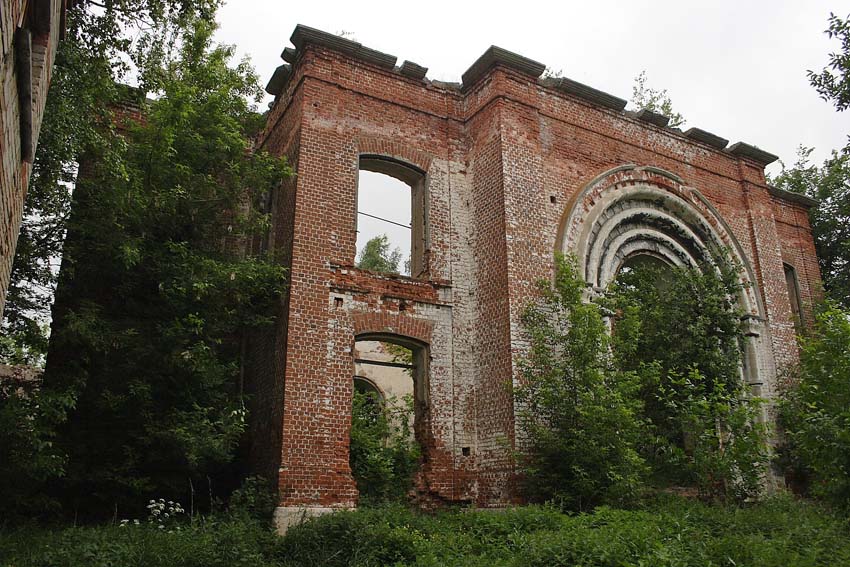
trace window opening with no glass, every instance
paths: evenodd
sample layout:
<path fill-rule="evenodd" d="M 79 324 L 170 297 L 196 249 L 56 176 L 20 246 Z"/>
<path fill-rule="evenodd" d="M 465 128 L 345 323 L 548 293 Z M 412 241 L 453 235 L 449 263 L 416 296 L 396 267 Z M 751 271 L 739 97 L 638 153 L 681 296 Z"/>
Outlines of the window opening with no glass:
<path fill-rule="evenodd" d="M 426 209 L 424 174 L 416 168 L 391 159 L 361 155 L 358 180 L 356 264 L 360 268 L 383 273 L 397 273 L 421 278 L 426 273 L 424 260 Z"/>

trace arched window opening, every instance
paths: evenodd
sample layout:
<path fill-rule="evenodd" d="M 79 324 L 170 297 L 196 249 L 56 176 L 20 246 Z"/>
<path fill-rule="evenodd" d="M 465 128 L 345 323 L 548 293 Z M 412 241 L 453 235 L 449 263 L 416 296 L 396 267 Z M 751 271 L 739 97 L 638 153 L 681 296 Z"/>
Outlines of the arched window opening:
<path fill-rule="evenodd" d="M 613 292 L 602 301 L 603 312 L 612 317 L 612 351 L 615 368 L 636 377 L 644 414 L 653 429 L 653 441 L 642 449 L 658 483 L 697 486 L 708 495 L 733 489 L 750 494 L 760 479 L 757 452 L 764 442 L 763 429 L 749 426 L 763 417 L 756 397 L 763 383 L 773 383 L 772 368 L 760 368 L 770 338 L 761 336 L 764 308 L 754 271 L 730 227 L 706 198 L 676 175 L 651 166 L 622 165 L 593 179 L 575 196 L 560 225 L 557 249 L 576 258 L 578 271 L 588 286 L 587 298 L 609 289 Z M 741 451 L 716 471 L 726 479 L 720 484 L 707 482 L 699 467 L 718 456 L 728 457 L 736 445 Z M 670 284 L 665 286 L 664 276 L 643 269 L 659 261 L 669 266 Z"/>
<path fill-rule="evenodd" d="M 360 157 L 357 198 L 357 227 L 356 264 L 361 268 L 384 273 L 397 273 L 419 278 L 425 276 L 426 225 L 427 217 L 424 173 L 415 168 L 391 159 L 366 155 Z"/>
<path fill-rule="evenodd" d="M 419 465 L 427 404 L 424 398 L 427 354 L 425 346 L 401 337 L 379 335 L 358 337 L 354 351 L 355 373 L 354 380 L 355 392 L 352 409 L 352 423 L 349 450 L 349 462 L 361 499 L 374 502 L 389 501 L 403 501 L 412 487 L 413 477 Z"/>
<path fill-rule="evenodd" d="M 662 290 L 669 286 L 672 275 L 671 266 L 666 260 L 653 254 L 645 253 L 641 252 L 630 256 L 624 260 L 619 269 L 617 274 L 622 275 L 636 271 L 645 271 L 655 275 L 655 285 L 658 289 Z"/>
<path fill-rule="evenodd" d="M 413 408 L 414 392 L 414 383 L 413 372 L 415 368 L 412 350 L 398 344 L 377 340 L 357 340 L 355 344 L 355 389 L 361 393 L 376 394 L 383 403 L 387 404 L 387 409 L 397 420 L 406 413 L 407 424 L 393 423 L 396 427 L 406 426 L 412 433 L 414 422 Z M 410 405 L 410 412 L 406 410 Z"/>
<path fill-rule="evenodd" d="M 356 392 L 371 396 L 376 400 L 383 402 L 384 396 L 382 392 L 372 380 L 363 376 L 355 375 L 354 380 L 354 387 Z"/>
<path fill-rule="evenodd" d="M 675 266 L 651 253 L 635 252 L 621 263 L 609 299 L 614 307 L 612 347 L 616 366 L 638 377 L 638 391 L 643 413 L 656 437 L 644 455 L 653 470 L 653 481 L 662 486 L 699 486 L 704 489 L 694 464 L 712 450 L 709 440 L 726 444 L 737 422 L 728 419 L 723 409 L 730 399 L 746 399 L 758 388 L 754 344 L 756 328 L 742 318 L 741 309 L 735 305 L 736 285 L 723 279 L 713 265 Z M 752 419 L 761 417 L 753 412 Z"/>

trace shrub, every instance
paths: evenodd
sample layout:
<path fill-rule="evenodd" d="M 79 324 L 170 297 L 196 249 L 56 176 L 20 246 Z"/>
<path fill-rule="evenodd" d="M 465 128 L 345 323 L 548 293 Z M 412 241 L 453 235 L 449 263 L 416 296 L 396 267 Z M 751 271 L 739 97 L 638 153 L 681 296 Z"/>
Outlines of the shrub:
<path fill-rule="evenodd" d="M 625 511 L 601 506 L 592 513 L 564 515 L 552 507 L 530 506 L 499 511 L 477 510 L 450 510 L 428 515 L 396 505 L 341 512 L 315 518 L 291 528 L 283 539 L 256 521 L 228 516 L 209 517 L 171 529 L 160 529 L 150 524 L 45 530 L 0 531 L 0 567 L 88 567 L 93 566 L 196 567 L 240 566 L 265 567 L 357 567 L 378 566 L 461 567 L 614 566 L 693 567 L 745 565 L 749 567 L 828 567 L 850 564 L 850 526 L 846 520 L 816 504 L 785 498 L 774 498 L 746 508 L 705 504 L 669 496 L 652 500 L 642 509 Z"/>
<path fill-rule="evenodd" d="M 431 515 L 413 512 L 396 506 L 337 513 L 316 518 L 291 529 L 281 541 L 275 556 L 284 566 L 325 567 L 395 565 L 485 567 L 533 567 L 568 566 L 619 567 L 637 565 L 660 567 L 691 567 L 745 565 L 749 567 L 802 567 L 844 565 L 850 561 L 850 544 L 847 521 L 814 504 L 778 497 L 747 508 L 707 504 L 669 496 L 651 500 L 643 510 L 624 510 L 600 506 L 592 513 L 565 515 L 551 507 L 531 506 L 500 511 L 453 510 Z"/>
<path fill-rule="evenodd" d="M 527 495 L 534 501 L 555 500 L 568 509 L 581 510 L 603 503 L 624 503 L 633 500 L 641 490 L 648 468 L 636 449 L 646 430 L 641 416 L 642 408 L 636 392 L 638 385 L 635 373 L 615 371 L 609 352 L 609 338 L 599 305 L 581 301 L 585 285 L 578 276 L 572 259 L 557 257 L 555 283 L 541 282 L 541 302 L 530 306 L 523 315 L 523 323 L 530 342 L 529 354 L 521 363 L 522 382 L 514 391 L 519 408 L 516 419 L 526 438 L 520 441 L 522 452 L 518 456 Z"/>
<path fill-rule="evenodd" d="M 240 487 L 231 494 L 229 501 L 229 510 L 232 514 L 245 516 L 262 521 L 267 521 L 271 519 L 278 502 L 277 496 L 272 483 L 266 478 L 259 476 L 250 476 L 245 479 Z"/>
<path fill-rule="evenodd" d="M 609 295 L 610 306 L 618 314 L 614 323 L 614 348 L 617 364 L 621 371 L 632 371 L 640 376 L 640 396 L 652 433 L 642 447 L 642 453 L 652 465 L 655 479 L 662 484 L 695 485 L 703 496 L 744 499 L 758 493 L 767 460 L 766 428 L 760 420 L 761 400 L 754 398 L 740 378 L 743 345 L 742 312 L 735 301 L 742 289 L 736 268 L 731 265 L 705 265 L 698 268 L 682 268 L 639 264 L 621 272 Z"/>
<path fill-rule="evenodd" d="M 55 513 L 59 504 L 46 493 L 45 486 L 63 474 L 66 462 L 63 456 L 54 446 L 56 425 L 64 419 L 66 411 L 73 405 L 73 397 L 60 392 L 48 392 L 38 389 L 37 384 L 31 381 L 0 380 L 0 511 L 0 525 L 47 512 Z"/>
<path fill-rule="evenodd" d="M 20 567 L 98 567 L 134 565 L 148 567 L 269 567 L 276 565 L 272 557 L 275 544 L 275 535 L 259 523 L 243 519 L 213 517 L 182 524 L 179 529 L 159 528 L 157 523 L 150 524 L 143 522 L 137 525 L 72 528 L 55 531 L 22 530 L 3 534 L 0 538 L 0 565 Z"/>
<path fill-rule="evenodd" d="M 349 452 L 351 470 L 357 485 L 362 504 L 403 500 L 412 486 L 412 478 L 418 466 L 420 455 L 419 446 L 412 436 L 409 424 L 413 409 L 412 397 L 400 401 L 394 398 L 382 400 L 374 393 L 354 392 Z"/>
<path fill-rule="evenodd" d="M 817 315 L 814 334 L 802 340 L 800 364 L 797 373 L 796 385 L 788 390 L 780 406 L 780 420 L 784 430 L 792 463 L 810 476 L 810 489 L 813 494 L 842 507 L 850 507 L 850 315 L 832 303 L 826 303 Z"/>

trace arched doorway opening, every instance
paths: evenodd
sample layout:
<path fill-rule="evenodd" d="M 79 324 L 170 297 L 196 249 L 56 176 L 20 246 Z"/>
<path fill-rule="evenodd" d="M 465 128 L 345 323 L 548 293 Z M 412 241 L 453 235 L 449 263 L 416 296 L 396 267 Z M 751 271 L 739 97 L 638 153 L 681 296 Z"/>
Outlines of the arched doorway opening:
<path fill-rule="evenodd" d="M 574 256 L 579 273 L 589 287 L 588 298 L 603 296 L 617 306 L 612 317 L 615 348 L 629 355 L 618 360 L 618 369 L 638 375 L 644 415 L 656 440 L 645 454 L 649 460 L 657 447 L 660 455 L 652 471 L 662 471 L 669 462 L 670 483 L 687 485 L 704 472 L 699 463 L 719 461 L 726 445 L 746 446 L 745 436 L 755 431 L 765 415 L 755 397 L 763 395 L 762 384 L 773 381 L 772 368 L 761 363 L 770 359 L 769 341 L 763 340 L 763 307 L 752 268 L 730 228 L 710 203 L 693 188 L 686 187 L 676 175 L 655 168 L 624 166 L 599 176 L 574 197 L 560 227 L 557 251 Z M 731 465 L 741 471 L 761 458 L 755 449 Z M 632 332 L 630 345 L 618 344 L 618 324 L 623 332 Z M 730 474 L 723 479 L 756 478 L 752 466 L 746 474 Z M 753 440 L 762 434 L 752 433 Z"/>
<path fill-rule="evenodd" d="M 608 288 L 623 268 L 653 262 L 657 265 L 722 270 L 729 264 L 737 271 L 739 283 L 736 301 L 742 311 L 748 339 L 742 372 L 744 381 L 762 394 L 764 384 L 772 385 L 775 380 L 773 367 L 763 363 L 773 359 L 764 324 L 765 310 L 756 282 L 755 272 L 731 229 L 713 206 L 695 189 L 686 186 L 678 176 L 658 168 L 624 165 L 599 175 L 573 197 L 567 207 L 559 228 L 556 246 L 558 252 L 574 256 L 580 273 L 593 293 L 599 293 Z"/>
<path fill-rule="evenodd" d="M 427 346 L 417 340 L 391 334 L 378 333 L 358 335 L 355 339 L 354 356 L 354 390 L 349 458 L 352 471 L 362 502 L 404 501 L 407 497 L 420 463 L 427 424 Z"/>

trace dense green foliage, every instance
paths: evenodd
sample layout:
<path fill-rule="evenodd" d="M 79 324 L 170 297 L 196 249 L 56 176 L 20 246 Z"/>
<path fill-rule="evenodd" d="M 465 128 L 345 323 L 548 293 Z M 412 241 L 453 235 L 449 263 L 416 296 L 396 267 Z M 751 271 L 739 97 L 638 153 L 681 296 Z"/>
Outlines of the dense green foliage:
<path fill-rule="evenodd" d="M 850 308 L 850 154 L 834 152 L 820 167 L 808 162 L 813 149 L 800 147 L 796 164 L 789 168 L 784 166 L 779 174 L 768 181 L 782 189 L 802 194 L 817 200 L 817 205 L 810 210 L 809 216 L 821 274 L 825 288 L 832 299 L 846 308 Z"/>
<path fill-rule="evenodd" d="M 361 505 L 392 501 L 400 502 L 405 500 L 412 485 L 413 476 L 419 464 L 420 449 L 412 434 L 409 421 L 413 413 L 413 399 L 381 399 L 373 392 L 363 392 L 355 391 L 353 396 L 352 419 L 349 453 L 350 466 L 359 492 Z"/>
<path fill-rule="evenodd" d="M 767 460 L 766 431 L 759 421 L 760 400 L 754 399 L 741 379 L 742 351 L 745 339 L 742 326 L 742 312 L 736 302 L 742 289 L 736 268 L 730 265 L 677 268 L 652 264 L 639 264 L 621 272 L 609 300 L 619 315 L 614 322 L 614 350 L 618 368 L 638 374 L 641 385 L 640 395 L 653 434 L 643 448 L 643 454 L 652 465 L 656 481 L 697 487 L 704 496 L 744 499 L 757 493 Z"/>
<path fill-rule="evenodd" d="M 205 492 L 223 476 L 245 428 L 246 411 L 239 381 L 240 336 L 246 330 L 270 324 L 284 283 L 284 272 L 271 258 L 243 256 L 245 240 L 265 229 L 267 222 L 258 205 L 289 171 L 282 161 L 249 149 L 257 118 L 250 103 L 262 96 L 255 74 L 245 62 L 230 68 L 231 48 L 211 45 L 212 25 L 196 18 L 183 27 L 167 24 L 142 39 L 146 56 L 140 62 L 140 81 L 155 99 L 143 103 L 144 117 L 140 123 L 117 121 L 123 132 L 101 151 L 91 149 L 83 158 L 65 245 L 43 392 L 76 397 L 76 404 L 60 434 L 58 448 L 69 458 L 60 497 L 74 510 L 104 515 L 119 507 L 137 507 L 152 493 L 184 498 L 194 485 Z"/>
<path fill-rule="evenodd" d="M 735 301 L 741 289 L 736 270 L 730 267 L 693 269 L 641 265 L 625 269 L 609 293 L 590 303 L 581 299 L 587 288 L 568 259 L 558 258 L 554 284 L 542 284 L 542 300 L 528 308 L 523 320 L 530 343 L 529 354 L 522 364 L 523 381 L 514 391 L 520 409 L 518 420 L 528 439 L 519 458 L 529 496 L 536 500 L 553 500 L 570 509 L 582 509 L 602 503 L 623 503 L 635 498 L 648 484 L 697 487 L 702 497 L 744 499 L 757 493 L 767 459 L 766 430 L 759 420 L 760 401 L 751 397 L 741 379 L 742 320 Z M 613 313 L 614 336 L 610 338 L 602 313 Z"/>
<path fill-rule="evenodd" d="M 399 273 L 399 264 L 402 258 L 402 253 L 399 248 L 391 249 L 391 244 L 386 234 L 372 237 L 361 250 L 358 256 L 356 264 L 358 268 L 369 270 L 381 273 Z"/>
<path fill-rule="evenodd" d="M 842 508 L 850 509 L 850 313 L 827 302 L 817 315 L 816 327 L 810 335 L 802 340 L 800 365 L 792 386 L 783 397 L 780 416 L 788 444 L 786 451 L 791 460 L 790 464 L 808 477 L 810 492 Z"/>
<path fill-rule="evenodd" d="M 75 237 L 64 260 L 63 279 L 79 283 L 57 306 L 56 319 L 65 326 L 64 349 L 70 364 L 57 364 L 64 375 L 39 391 L 5 387 L 0 394 L 0 422 L 10 424 L 0 432 L 0 475 L 9 480 L 0 494 L 5 520 L 42 510 L 51 502 L 44 483 L 69 471 L 71 478 L 133 484 L 132 493 L 144 488 L 149 479 L 135 477 L 132 443 L 116 432 L 143 431 L 145 436 L 170 435 L 168 442 L 148 440 L 164 453 L 151 452 L 154 467 L 168 476 L 223 455 L 230 455 L 244 415 L 233 395 L 234 356 L 224 355 L 222 337 L 245 325 L 266 321 L 269 296 L 280 290 L 282 272 L 263 261 L 233 262 L 223 258 L 203 257 L 222 236 L 204 228 L 211 218 L 199 199 L 215 198 L 212 180 L 218 174 L 242 175 L 262 191 L 286 168 L 259 155 L 253 165 L 244 157 L 256 119 L 244 99 L 260 93 L 256 80 L 245 65 L 235 71 L 223 71 L 229 50 L 220 48 L 200 57 L 205 40 L 187 50 L 182 71 L 174 55 L 188 32 L 210 26 L 218 1 L 117 0 L 102 9 L 83 2 L 67 10 L 67 34 L 58 51 L 27 199 L 0 341 L 0 361 L 42 365 L 47 348 L 46 323 L 67 225 Z M 162 370 L 170 374 L 181 346 L 183 365 L 196 374 L 217 370 L 199 390 L 210 392 L 183 400 L 195 414 L 189 428 L 166 411 L 149 411 L 160 394 L 145 381 Z M 141 102 L 117 82 L 131 74 L 159 100 L 150 107 L 150 127 L 135 129 L 114 116 L 116 104 Z M 216 170 L 198 159 L 199 151 L 177 158 L 174 149 L 210 137 L 209 158 L 225 160 Z M 82 389 L 99 387 L 96 366 L 121 387 L 104 391 L 99 402 L 79 395 Z M 57 444 L 57 428 L 76 405 L 75 422 L 97 433 L 89 438 L 68 427 Z M 221 207 L 228 207 L 241 181 L 221 177 Z M 247 223 L 232 215 L 233 235 L 249 234 L 263 225 L 258 217 Z M 199 222 L 194 240 L 178 238 L 170 228 Z M 70 186 L 83 159 L 85 179 L 76 186 L 72 215 Z M 164 458 L 176 446 L 184 448 L 176 468 Z M 198 112 L 210 112 L 209 130 L 202 130 Z M 91 462 L 67 456 L 82 448 Z M 116 417 L 122 405 L 135 411 L 124 418 Z M 227 321 L 236 307 L 246 318 Z M 96 491 L 90 503 L 109 498 Z M 86 467 L 101 468 L 101 474 L 88 475 Z M 210 94 L 206 108 L 200 102 L 205 91 Z M 137 371 L 122 377 L 136 360 Z M 147 277 L 135 282 L 133 270 Z M 181 374 L 174 372 L 168 378 L 180 382 Z M 209 434 L 204 440 L 198 435 L 204 427 Z M 173 387 L 171 401 L 182 393 Z M 221 81 L 217 93 L 209 84 Z M 202 250 L 192 248 L 206 238 Z M 62 497 L 73 493 L 62 486 Z"/>
<path fill-rule="evenodd" d="M 57 426 L 64 420 L 67 409 L 73 402 L 73 397 L 66 395 L 45 395 L 36 388 L 34 383 L 4 380 L 0 384 L 0 507 L 3 511 L 0 521 L 0 526 L 21 520 L 55 508 L 55 503 L 44 491 L 45 483 L 64 474 L 66 459 L 54 447 Z"/>
<path fill-rule="evenodd" d="M 53 532 L 22 529 L 0 534 L 0 564 L 4 567 L 81 567 L 85 566 L 194 567 L 270 566 L 279 564 L 272 556 L 277 543 L 275 535 L 261 523 L 241 517 L 215 517 L 207 519 L 198 519 L 192 524 L 184 523 L 169 529 L 159 529 L 157 524 L 143 522 L 139 525 L 69 528 Z"/>
<path fill-rule="evenodd" d="M 588 509 L 600 503 L 626 503 L 637 496 L 647 472 L 645 463 L 638 453 L 638 443 L 646 433 L 635 373 L 618 373 L 609 354 L 609 338 L 599 305 L 581 301 L 585 285 L 577 275 L 573 263 L 569 259 L 558 256 L 554 286 L 547 282 L 541 285 L 542 302 L 529 306 L 522 319 L 530 340 L 530 352 L 521 365 L 522 383 L 514 392 L 520 409 L 516 420 L 528 439 L 518 456 L 524 474 L 526 494 L 534 501 L 555 500 L 568 509 Z"/>
<path fill-rule="evenodd" d="M 92 2 L 79 2 L 67 10 L 65 38 L 59 43 L 27 195 L 0 335 L 0 360 L 12 364 L 43 364 L 47 349 L 47 335 L 49 316 L 71 201 L 70 187 L 76 177 L 79 156 L 94 154 L 116 165 L 121 158 L 114 153 L 118 147 L 115 129 L 111 127 L 111 108 L 126 95 L 119 83 L 132 79 L 139 38 L 147 36 L 164 25 L 180 28 L 199 18 L 212 23 L 220 0 L 110 0 L 103 9 Z"/>
<path fill-rule="evenodd" d="M 573 566 L 618 567 L 643 565 L 657 567 L 713 567 L 740 565 L 751 567 L 831 567 L 850 563 L 850 529 L 847 522 L 818 506 L 788 499 L 776 499 L 745 508 L 721 507 L 668 498 L 631 512 L 602 507 L 593 513 L 568 516 L 546 507 L 527 507 L 501 511 L 455 511 L 429 515 L 398 507 L 384 507 L 326 515 L 291 529 L 283 539 L 275 537 L 261 525 L 241 518 L 220 516 L 162 531 L 144 521 L 140 526 L 65 529 L 53 532 L 33 531 L 0 532 L 0 565 L 17 567 L 114 565 L 148 567 L 231 566 L 284 567 L 437 566 L 536 567 Z"/>

